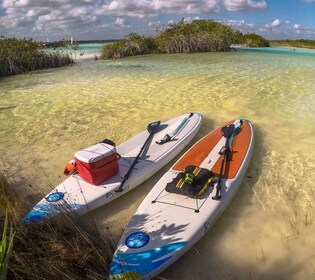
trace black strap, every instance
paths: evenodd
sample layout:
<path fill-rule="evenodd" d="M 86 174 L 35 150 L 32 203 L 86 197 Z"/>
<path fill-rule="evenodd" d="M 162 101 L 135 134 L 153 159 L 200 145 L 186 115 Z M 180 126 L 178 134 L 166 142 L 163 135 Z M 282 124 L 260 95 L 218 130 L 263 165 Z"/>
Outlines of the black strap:
<path fill-rule="evenodd" d="M 164 138 L 159 141 L 154 142 L 158 144 L 161 145 L 165 143 L 170 141 L 171 140 L 171 136 L 168 134 L 167 134 L 163 137 Z"/>
<path fill-rule="evenodd" d="M 111 140 L 107 139 L 104 139 L 98 143 L 102 143 L 110 145 L 115 147 L 115 143 Z"/>

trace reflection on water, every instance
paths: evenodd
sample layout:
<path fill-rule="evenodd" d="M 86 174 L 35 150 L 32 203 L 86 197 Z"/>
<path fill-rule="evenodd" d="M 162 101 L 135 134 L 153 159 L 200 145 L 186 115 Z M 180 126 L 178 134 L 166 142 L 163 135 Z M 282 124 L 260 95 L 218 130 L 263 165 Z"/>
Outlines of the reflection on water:
<path fill-rule="evenodd" d="M 22 75 L 1 79 L 0 94 L 0 154 L 0 167 L 9 177 L 14 186 L 26 197 L 39 193 L 44 194 L 60 182 L 64 165 L 78 149 L 94 143 L 106 137 L 113 140 L 118 144 L 146 128 L 147 124 L 157 119 L 165 120 L 186 112 L 197 111 L 204 115 L 204 123 L 194 142 L 217 126 L 231 119 L 243 117 L 252 121 L 256 135 L 254 155 L 246 177 L 236 197 L 218 222 L 195 247 L 160 276 L 169 279 L 183 279 L 190 274 L 195 279 L 315 279 L 315 238 L 313 233 L 315 229 L 314 151 L 315 121 L 315 58 L 310 56 L 241 52 L 143 56 L 111 61 L 85 61 L 70 67 L 35 72 L 31 75 Z M 119 234 L 149 190 L 172 164 L 170 164 L 161 171 L 136 189 L 117 200 L 93 212 L 92 215 L 113 232 Z"/>

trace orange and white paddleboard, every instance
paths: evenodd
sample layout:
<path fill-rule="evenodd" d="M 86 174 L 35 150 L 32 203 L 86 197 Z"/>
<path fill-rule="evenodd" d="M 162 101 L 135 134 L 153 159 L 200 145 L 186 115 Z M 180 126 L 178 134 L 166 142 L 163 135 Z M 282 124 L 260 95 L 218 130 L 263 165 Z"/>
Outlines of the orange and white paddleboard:
<path fill-rule="evenodd" d="M 118 246 L 114 254 L 110 270 L 110 279 L 150 279 L 157 275 L 169 266 L 191 248 L 212 226 L 233 198 L 240 185 L 249 165 L 253 150 L 254 137 L 251 122 L 247 120 L 232 120 L 206 135 L 184 154 L 157 183 L 143 201 L 129 223 L 119 242 Z M 216 178 L 198 198 L 192 198 L 187 195 L 166 191 L 166 185 L 174 180 L 189 164 L 212 171 Z"/>

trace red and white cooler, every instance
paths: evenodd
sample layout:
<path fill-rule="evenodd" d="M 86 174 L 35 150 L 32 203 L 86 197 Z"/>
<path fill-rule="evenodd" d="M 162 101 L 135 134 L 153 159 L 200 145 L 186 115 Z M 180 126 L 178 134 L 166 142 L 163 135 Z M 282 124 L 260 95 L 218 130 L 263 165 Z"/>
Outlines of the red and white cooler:
<path fill-rule="evenodd" d="M 118 174 L 118 168 L 119 170 L 118 161 L 118 156 L 115 147 L 111 145 L 104 143 L 99 143 L 84 149 L 75 153 L 75 157 L 78 171 L 80 177 L 86 181 L 92 184 L 97 185 L 109 178 Z"/>

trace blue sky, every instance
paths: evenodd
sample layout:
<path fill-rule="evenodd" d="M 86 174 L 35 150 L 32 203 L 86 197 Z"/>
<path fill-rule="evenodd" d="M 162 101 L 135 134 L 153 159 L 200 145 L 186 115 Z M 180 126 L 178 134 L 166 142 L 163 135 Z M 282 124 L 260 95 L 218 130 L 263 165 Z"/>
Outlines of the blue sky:
<path fill-rule="evenodd" d="M 78 40 L 119 39 L 132 32 L 136 32 L 145 35 L 155 35 L 157 28 L 170 23 L 176 23 L 183 18 L 188 21 L 195 19 L 213 19 L 234 27 L 245 34 L 254 32 L 268 39 L 310 39 L 315 40 L 315 0 L 197 0 L 0 0 L 0 36 L 11 37 L 31 37 L 37 40 L 46 41 L 47 37 L 51 41 L 74 37 Z"/>

